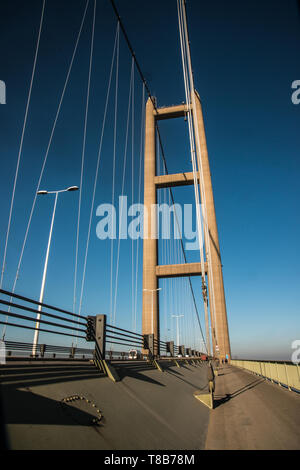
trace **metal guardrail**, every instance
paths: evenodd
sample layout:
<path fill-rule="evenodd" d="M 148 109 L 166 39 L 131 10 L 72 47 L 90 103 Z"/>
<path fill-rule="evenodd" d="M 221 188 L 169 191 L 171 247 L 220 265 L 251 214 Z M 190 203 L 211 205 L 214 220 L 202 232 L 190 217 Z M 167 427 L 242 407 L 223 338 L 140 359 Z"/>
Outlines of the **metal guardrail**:
<path fill-rule="evenodd" d="M 87 342 L 93 342 L 94 349 L 70 346 L 57 346 L 45 344 L 37 344 L 5 340 L 3 336 L 8 359 L 29 357 L 39 359 L 47 358 L 56 359 L 61 359 L 66 356 L 70 359 L 85 359 L 85 356 L 92 357 L 95 364 L 98 368 L 115 380 L 117 380 L 117 374 L 107 361 L 130 359 L 129 354 L 130 349 L 137 350 L 136 359 L 146 359 L 151 361 L 159 368 L 156 359 L 163 358 L 172 359 L 194 357 L 202 358 L 202 353 L 182 345 L 175 345 L 173 341 L 165 341 L 155 338 L 153 334 L 142 334 L 112 325 L 106 323 L 107 315 L 82 316 L 66 310 L 48 304 L 42 303 L 24 296 L 0 289 L 0 324 L 16 328 L 43 332 L 83 339 Z M 127 351 L 114 351 L 115 345 L 123 347 L 118 350 L 128 348 Z M 41 315 L 37 321 L 37 314 Z"/>
<path fill-rule="evenodd" d="M 60 346 L 44 344 L 38 344 L 36 348 L 36 358 L 55 359 L 63 359 L 66 357 L 70 359 L 93 359 L 95 352 L 95 350 L 91 348 L 82 348 L 69 346 Z M 32 355 L 33 343 L 26 343 L 14 341 L 5 341 L 6 358 L 20 359 L 29 358 L 33 359 Z M 124 360 L 128 359 L 128 352 L 112 350 L 108 350 L 106 353 L 106 359 L 113 361 L 116 360 Z"/>
<path fill-rule="evenodd" d="M 0 324 L 13 327 L 32 330 L 39 330 L 40 332 L 44 332 L 76 338 L 85 339 L 85 336 L 79 334 L 82 333 L 86 334 L 86 318 L 73 313 L 48 304 L 42 303 L 32 299 L 1 289 L 0 290 L 0 294 L 8 297 L 8 300 L 0 298 Z M 31 325 L 26 325 L 16 322 L 8 321 L 8 317 L 16 320 L 20 320 L 31 323 Z M 36 328 L 37 316 L 40 313 L 44 318 L 37 321 L 42 327 Z M 15 301 L 14 298 L 26 303 L 25 305 Z M 52 327 L 56 327 L 54 329 L 43 328 L 44 325 Z M 45 320 L 44 317 L 45 317 L 56 320 L 54 321 Z M 8 310 L 2 310 L 3 306 L 8 307 Z M 36 306 L 42 307 L 42 310 L 37 310 Z"/>
<path fill-rule="evenodd" d="M 89 349 L 74 347 L 58 346 L 54 345 L 42 344 L 38 344 L 36 347 L 36 358 L 49 358 L 53 359 L 56 358 L 58 359 L 67 357 L 71 359 L 88 359 L 93 357 L 94 353 L 94 349 Z M 7 359 L 12 357 L 22 359 L 26 357 L 32 356 L 33 343 L 26 343 L 11 341 L 4 341 L 5 345 L 6 355 Z"/>
<path fill-rule="evenodd" d="M 151 335 L 144 335 L 124 329 L 108 324 L 104 321 L 105 326 L 104 331 L 103 341 L 105 344 L 104 351 L 107 351 L 107 345 L 112 344 L 123 345 L 142 350 L 148 350 L 151 356 L 158 358 L 162 356 L 166 357 L 168 353 L 172 357 L 176 357 L 179 355 L 186 357 L 186 355 L 191 357 L 196 356 L 200 357 L 201 353 L 200 352 L 184 346 L 179 346 L 170 341 L 168 342 L 162 341 L 155 338 Z"/>
<path fill-rule="evenodd" d="M 241 360 L 231 360 L 231 364 L 235 366 L 249 371 L 266 378 L 273 382 L 286 387 L 290 390 L 294 390 L 300 392 L 300 369 L 299 365 L 287 362 L 277 361 L 263 361 Z"/>
<path fill-rule="evenodd" d="M 107 324 L 106 323 L 105 334 L 105 338 L 106 344 L 115 344 L 142 349 L 144 344 L 143 335 L 139 334 L 140 333 L 133 332 Z"/>

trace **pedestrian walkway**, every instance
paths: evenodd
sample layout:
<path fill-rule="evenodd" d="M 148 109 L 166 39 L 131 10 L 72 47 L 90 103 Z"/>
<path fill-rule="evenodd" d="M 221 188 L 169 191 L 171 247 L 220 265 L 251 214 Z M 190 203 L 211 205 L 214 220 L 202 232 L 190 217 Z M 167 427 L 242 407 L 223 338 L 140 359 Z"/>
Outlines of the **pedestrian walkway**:
<path fill-rule="evenodd" d="M 291 450 L 300 449 L 300 394 L 289 391 L 258 376 L 232 366 L 224 366 L 219 372 L 216 382 L 215 399 L 214 408 L 211 412 L 206 443 L 206 450 Z"/>

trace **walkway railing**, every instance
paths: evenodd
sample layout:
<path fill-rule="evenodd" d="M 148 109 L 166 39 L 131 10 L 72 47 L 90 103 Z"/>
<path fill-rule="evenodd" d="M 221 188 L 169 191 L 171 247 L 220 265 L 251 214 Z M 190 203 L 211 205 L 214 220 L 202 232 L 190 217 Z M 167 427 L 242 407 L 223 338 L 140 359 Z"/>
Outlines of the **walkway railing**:
<path fill-rule="evenodd" d="M 60 359 L 66 357 L 70 359 L 87 359 L 92 358 L 97 367 L 115 379 L 117 375 L 109 365 L 106 360 L 143 359 L 151 360 L 158 369 L 157 359 L 165 358 L 180 358 L 184 359 L 195 357 L 203 359 L 203 355 L 198 351 L 187 348 L 183 345 L 175 345 L 173 341 L 165 341 L 155 338 L 153 334 L 142 334 L 112 325 L 106 323 L 107 315 L 80 316 L 72 312 L 13 293 L 0 288 L 0 324 L 5 325 L 4 331 L 8 327 L 30 330 L 72 338 L 72 346 L 63 345 L 59 346 L 48 344 L 35 344 L 28 342 L 21 342 L 15 341 L 15 337 L 8 341 L 3 335 L 2 339 L 5 343 L 6 357 L 11 358 L 30 357 L 35 359 L 42 358 Z M 73 342 L 74 338 L 93 343 L 93 348 L 74 347 Z M 130 350 L 135 350 L 136 354 L 129 356 Z M 117 345 L 120 352 L 113 351 Z M 37 323 L 37 314 L 41 315 Z M 126 352 L 121 350 L 126 348 Z"/>
<path fill-rule="evenodd" d="M 127 330 L 110 325 L 106 324 L 105 334 L 106 340 L 106 344 L 116 344 L 136 348 L 143 349 L 143 335 Z"/>
<path fill-rule="evenodd" d="M 300 369 L 299 365 L 290 362 L 276 361 L 263 361 L 241 360 L 231 360 L 231 364 L 238 367 L 245 369 L 265 378 L 282 386 L 286 387 L 290 390 L 295 390 L 300 392 Z"/>
<path fill-rule="evenodd" d="M 38 344 L 36 348 L 36 357 L 44 359 L 48 358 L 51 359 L 62 359 L 66 358 L 73 359 L 90 359 L 93 357 L 94 351 L 93 349 L 89 349 L 74 347 L 60 346 L 44 344 Z M 25 343 L 13 341 L 4 341 L 5 344 L 6 354 L 7 357 L 13 357 L 21 359 L 32 355 L 33 343 Z"/>
<path fill-rule="evenodd" d="M 87 321 L 86 318 L 60 308 L 47 304 L 7 291 L 0 289 L 0 293 L 7 297 L 7 299 L 0 299 L 0 324 L 17 328 L 36 330 L 43 332 L 75 338 L 85 339 Z M 37 314 L 41 314 L 43 318 L 37 322 L 43 327 L 36 327 L 37 318 Z M 23 325 L 24 320 L 30 323 L 28 325 Z M 45 320 L 44 317 L 53 319 L 54 321 Z M 9 307 L 5 311 L 2 306 Z M 21 304 L 19 300 L 26 303 Z M 18 323 L 20 319 L 23 323 Z M 37 305 L 40 309 L 36 308 Z"/>

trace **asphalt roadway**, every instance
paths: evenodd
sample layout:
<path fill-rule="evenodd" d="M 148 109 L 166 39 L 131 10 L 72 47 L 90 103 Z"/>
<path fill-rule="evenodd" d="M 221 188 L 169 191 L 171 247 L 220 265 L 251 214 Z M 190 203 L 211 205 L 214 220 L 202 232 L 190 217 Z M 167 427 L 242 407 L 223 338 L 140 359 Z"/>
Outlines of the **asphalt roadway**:
<path fill-rule="evenodd" d="M 2 398 L 9 449 L 55 449 L 156 450 L 281 449 L 300 449 L 300 395 L 282 388 L 259 377 L 231 366 L 224 366 L 216 379 L 214 409 L 210 410 L 192 395 L 197 390 L 207 391 L 207 372 L 205 364 L 201 365 L 184 364 L 179 368 L 172 362 L 161 363 L 164 373 L 143 361 L 115 363 L 121 381 L 115 383 L 104 376 L 88 361 L 32 361 L 22 362 L 10 361 L 0 368 Z M 72 402 L 64 401 L 70 397 L 76 397 Z M 98 425 L 92 422 L 99 419 Z"/>
<path fill-rule="evenodd" d="M 149 449 L 204 449 L 209 419 L 209 409 L 202 405 L 194 398 L 193 393 L 196 389 L 206 389 L 206 365 L 185 365 L 179 368 L 175 364 L 163 363 L 164 373 L 143 361 L 137 362 L 121 362 L 115 365 L 122 381 L 115 383 L 98 372 L 90 362 L 16 362 L 12 361 L 1 367 L 2 379 L 2 395 L 9 445 L 13 449 L 102 449 L 106 450 Z M 102 416 L 99 425 L 92 425 L 92 420 L 98 417 L 97 408 Z M 63 399 L 72 396 L 84 397 L 71 402 L 62 402 Z"/>

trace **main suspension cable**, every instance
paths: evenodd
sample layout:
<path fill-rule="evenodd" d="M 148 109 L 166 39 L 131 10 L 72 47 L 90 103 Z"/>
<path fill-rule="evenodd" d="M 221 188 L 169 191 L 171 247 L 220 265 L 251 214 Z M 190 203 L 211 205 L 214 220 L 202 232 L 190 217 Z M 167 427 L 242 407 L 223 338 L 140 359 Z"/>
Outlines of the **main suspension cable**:
<path fill-rule="evenodd" d="M 204 178 L 202 160 L 202 152 L 199 133 L 198 122 L 198 117 L 196 111 L 195 91 L 189 44 L 189 39 L 185 6 L 184 0 L 180 0 L 182 7 L 182 14 L 185 39 L 187 45 L 186 52 L 190 85 L 192 92 L 191 96 L 192 100 L 193 117 L 195 124 L 195 141 L 197 149 L 197 157 L 200 180 L 200 188 L 203 207 L 202 215 L 203 214 L 205 243 L 207 252 L 209 277 L 211 284 L 211 298 L 210 307 L 213 320 L 214 320 L 213 337 L 215 347 L 217 347 L 217 342 L 218 334 L 216 320 L 216 309 L 214 291 L 214 281 L 212 269 L 210 239 L 209 230 L 207 220 L 207 213 L 206 196 L 204 182 Z"/>
<path fill-rule="evenodd" d="M 193 168 L 194 187 L 196 207 L 197 224 L 201 266 L 202 288 L 206 327 L 206 337 L 208 352 L 209 355 L 210 353 L 209 322 L 208 321 L 208 303 L 206 283 L 202 232 L 202 226 L 200 208 L 199 186 L 194 138 L 193 126 L 191 108 L 191 92 L 192 94 L 190 78 L 188 74 L 187 57 L 189 44 L 187 42 L 188 38 L 185 34 L 184 27 L 184 22 L 183 18 L 184 10 L 181 0 L 177 0 L 178 14 L 178 18 L 180 38 L 182 61 L 184 80 L 186 99 L 188 105 L 188 109 L 187 113 L 190 143 L 191 157 Z"/>

